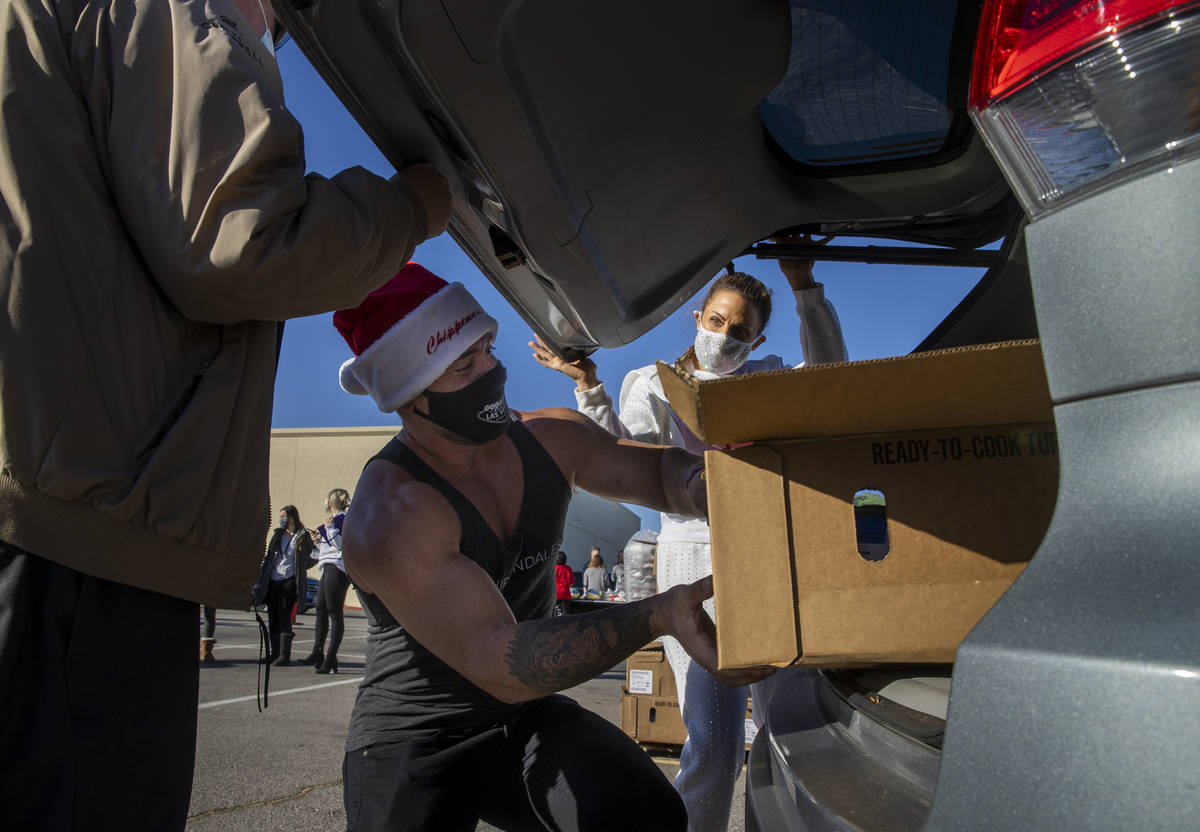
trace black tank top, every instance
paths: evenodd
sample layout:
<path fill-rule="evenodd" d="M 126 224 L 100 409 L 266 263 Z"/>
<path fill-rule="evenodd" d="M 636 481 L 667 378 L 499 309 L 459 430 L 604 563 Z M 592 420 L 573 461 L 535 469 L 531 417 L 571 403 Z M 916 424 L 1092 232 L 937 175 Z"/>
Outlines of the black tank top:
<path fill-rule="evenodd" d="M 472 503 L 429 466 L 396 436 L 374 457 L 397 464 L 418 480 L 436 488 L 454 508 L 461 524 L 460 552 L 483 568 L 497 585 L 518 622 L 551 615 L 555 602 L 554 567 L 573 490 L 552 458 L 523 423 L 513 420 L 506 433 L 516 447 L 522 464 L 524 492 L 517 527 L 510 541 L 501 541 Z M 350 752 L 378 742 L 418 738 L 430 732 L 470 733 L 506 720 L 518 706 L 502 703 L 460 675 L 408 634 L 376 596 L 359 592 L 368 622 L 365 670 L 348 731 L 346 749 Z"/>

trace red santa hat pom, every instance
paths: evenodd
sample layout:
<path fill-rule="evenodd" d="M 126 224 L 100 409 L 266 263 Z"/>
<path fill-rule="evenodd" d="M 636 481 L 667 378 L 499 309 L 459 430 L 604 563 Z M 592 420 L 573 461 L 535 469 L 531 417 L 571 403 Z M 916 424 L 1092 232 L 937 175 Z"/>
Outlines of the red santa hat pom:
<path fill-rule="evenodd" d="M 370 395 L 382 412 L 392 412 L 418 396 L 479 338 L 497 332 L 497 321 L 487 314 L 461 283 L 448 283 L 414 262 L 409 262 L 389 281 L 368 295 L 358 307 L 334 313 L 334 324 L 355 355 L 341 366 L 338 378 L 343 389 L 355 395 Z"/>

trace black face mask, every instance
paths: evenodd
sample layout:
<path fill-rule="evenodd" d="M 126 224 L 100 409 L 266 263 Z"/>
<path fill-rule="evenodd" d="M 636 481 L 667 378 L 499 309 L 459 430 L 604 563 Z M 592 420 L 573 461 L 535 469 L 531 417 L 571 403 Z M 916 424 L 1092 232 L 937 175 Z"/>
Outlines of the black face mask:
<path fill-rule="evenodd" d="M 424 395 L 427 401 L 428 412 L 423 413 L 414 407 L 413 412 L 430 422 L 478 444 L 482 444 L 498 438 L 505 432 L 511 418 L 504 393 L 507 376 L 505 367 L 498 362 L 495 367 L 462 389 L 446 393 L 425 391 Z"/>

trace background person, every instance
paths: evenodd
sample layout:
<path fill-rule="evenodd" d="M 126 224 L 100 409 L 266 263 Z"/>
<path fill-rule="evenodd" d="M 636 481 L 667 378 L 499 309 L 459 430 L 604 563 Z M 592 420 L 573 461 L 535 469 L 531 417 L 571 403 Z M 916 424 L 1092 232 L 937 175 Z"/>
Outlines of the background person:
<path fill-rule="evenodd" d="M 556 557 L 555 575 L 556 599 L 555 614 L 566 614 L 566 603 L 572 599 L 571 588 L 574 581 L 573 572 L 567 564 L 568 557 L 565 552 L 560 551 Z"/>
<path fill-rule="evenodd" d="M 269 653 L 264 661 L 279 666 L 291 665 L 290 655 L 293 638 L 291 611 L 306 590 L 308 569 L 317 563 L 312 554 L 314 547 L 310 536 L 302 524 L 295 506 L 289 505 L 280 510 L 278 527 L 273 531 L 261 568 L 260 579 L 253 592 L 255 604 L 266 604 L 268 613 Z"/>
<path fill-rule="evenodd" d="M 342 529 L 346 511 L 350 503 L 350 495 L 345 489 L 335 488 L 328 493 L 325 505 L 327 522 L 310 531 L 311 540 L 317 548 L 318 564 L 322 570 L 316 605 L 316 619 L 313 649 L 309 655 L 298 661 L 302 664 L 316 666 L 315 672 L 319 674 L 337 673 L 337 652 L 344 634 L 344 605 L 350 582 L 345 570 L 342 554 Z M 328 653 L 324 648 L 327 629 L 329 637 Z"/>
<path fill-rule="evenodd" d="M 588 565 L 583 574 L 583 589 L 585 593 L 594 592 L 602 596 L 608 588 L 608 576 L 603 559 L 598 548 L 593 547 Z"/>
<path fill-rule="evenodd" d="M 675 784 L 688 810 L 690 831 L 727 830 L 734 784 L 744 761 L 744 733 L 747 690 L 726 688 L 689 656 L 674 639 L 667 637 L 663 644 L 675 677 L 684 724 L 688 732 Z M 733 272 L 720 277 L 710 285 L 696 319 L 695 340 L 679 361 L 698 378 L 705 379 L 787 368 L 777 354 L 754 360 L 748 355 L 766 341 L 764 331 L 771 315 L 771 291 L 751 275 Z M 701 455 L 707 448 L 671 409 L 653 364 L 629 372 L 621 387 L 619 418 L 590 358 L 565 363 L 538 339 L 531 343 L 536 361 L 575 380 L 578 409 L 613 434 L 638 441 L 673 445 Z M 835 310 L 824 296 L 823 285 L 813 282 L 810 261 L 780 261 L 795 294 L 806 360 L 815 363 L 845 360 L 846 352 Z M 659 591 L 712 575 L 708 522 L 664 513 L 657 542 L 657 584 Z M 754 694 L 756 719 L 765 711 L 770 689 L 762 686 Z M 714 613 L 711 599 L 704 606 L 711 617 Z"/>
<path fill-rule="evenodd" d="M 699 603 L 711 593 L 711 580 L 584 615 L 554 616 L 549 588 L 574 487 L 691 516 L 704 513 L 702 461 L 685 451 L 621 441 L 575 412 L 560 407 L 518 414 L 507 407 L 504 368 L 490 352 L 497 324 L 465 290 L 410 264 L 392 282 L 333 319 L 354 353 L 339 374 L 344 390 L 372 396 L 381 411 L 399 413 L 404 429 L 365 466 L 344 531 L 345 564 L 362 597 L 369 624 L 366 666 L 347 734 L 344 782 L 348 830 L 471 830 L 480 818 L 504 829 L 626 828 L 680 830 L 687 824 L 681 801 L 652 760 L 617 726 L 556 693 L 605 671 L 662 632 L 672 633 L 708 667 L 715 667 L 714 628 Z M 614 805 L 596 770 L 622 771 L 630 798 Z M 769 668 L 721 674 L 730 684 L 760 678 Z"/>
<path fill-rule="evenodd" d="M 16 764 L 0 768 L 0 795 L 21 795 L 4 809 L 10 829 L 184 829 L 193 777 L 199 668 L 195 645 L 198 604 L 243 610 L 260 561 L 268 499 L 269 432 L 281 320 L 351 306 L 396 272 L 419 242 L 444 230 L 451 209 L 447 184 L 428 164 L 401 171 L 391 182 L 357 167 L 329 177 L 306 173 L 302 130 L 285 106 L 272 41 L 279 34 L 269 2 L 254 0 L 5 0 L 0 18 L 0 86 L 6 91 L 0 129 L 0 300 L 0 408 L 0 712 L 21 717 L 0 722 L 0 746 Z"/>
<path fill-rule="evenodd" d="M 202 605 L 203 620 L 200 647 L 200 662 L 211 663 L 216 662 L 212 651 L 215 643 L 216 608 L 206 605 Z"/>
<path fill-rule="evenodd" d="M 617 553 L 616 562 L 613 567 L 610 575 L 613 593 L 618 596 L 620 600 L 625 600 L 625 580 L 624 551 L 622 550 Z"/>

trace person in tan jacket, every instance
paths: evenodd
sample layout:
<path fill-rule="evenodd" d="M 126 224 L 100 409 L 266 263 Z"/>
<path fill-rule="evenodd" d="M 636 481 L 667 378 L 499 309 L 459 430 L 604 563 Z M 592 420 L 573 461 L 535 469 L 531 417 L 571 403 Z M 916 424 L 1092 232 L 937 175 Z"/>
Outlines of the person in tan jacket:
<path fill-rule="evenodd" d="M 6 801 L 5 826 L 11 829 L 183 829 L 186 819 L 194 759 L 198 674 L 195 635 L 197 604 L 247 609 L 271 518 L 267 480 L 270 415 L 282 320 L 352 306 L 398 271 L 418 243 L 447 227 L 449 187 L 429 164 L 403 169 L 390 181 L 356 167 L 329 178 L 306 173 L 301 128 L 286 107 L 272 43 L 278 29 L 268 0 L 8 0 L 0 5 L 0 538 L 0 745 L 12 763 L 0 770 L 0 793 L 21 799 Z"/>

